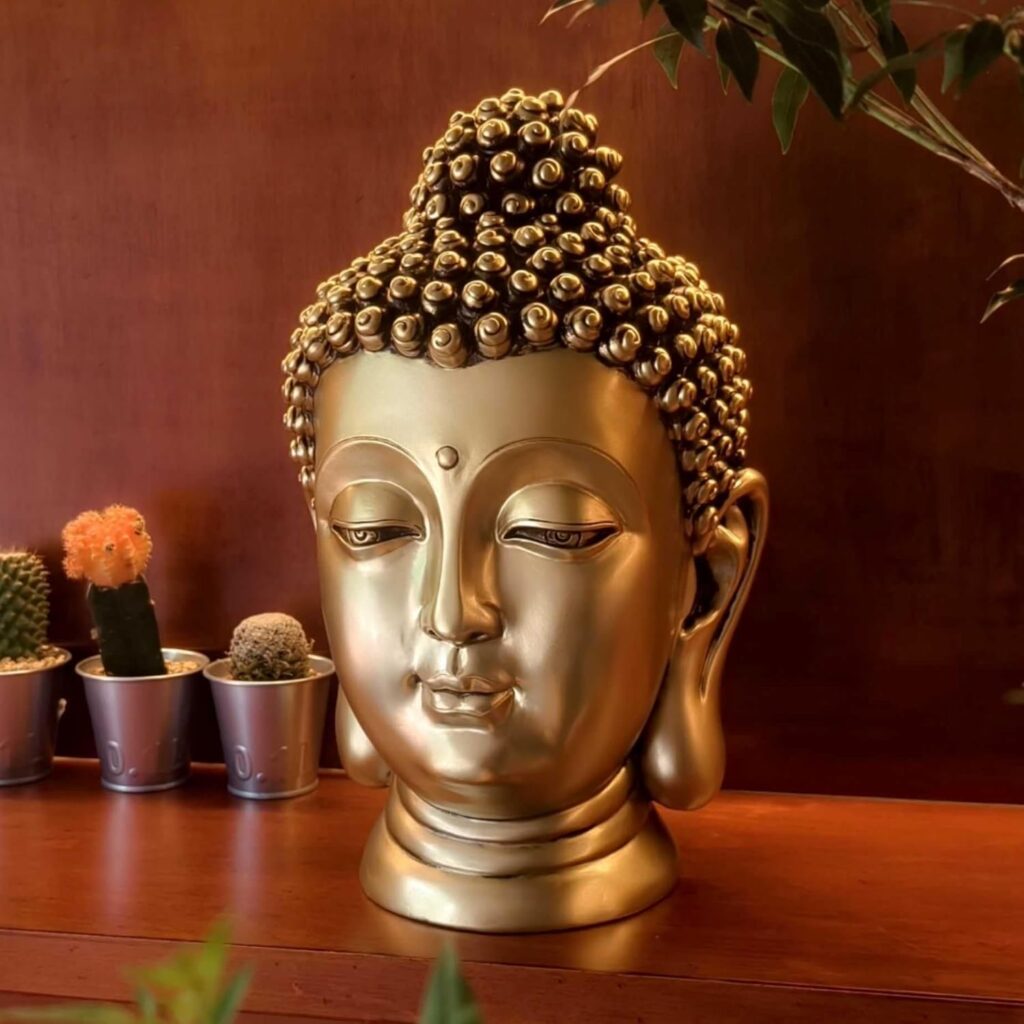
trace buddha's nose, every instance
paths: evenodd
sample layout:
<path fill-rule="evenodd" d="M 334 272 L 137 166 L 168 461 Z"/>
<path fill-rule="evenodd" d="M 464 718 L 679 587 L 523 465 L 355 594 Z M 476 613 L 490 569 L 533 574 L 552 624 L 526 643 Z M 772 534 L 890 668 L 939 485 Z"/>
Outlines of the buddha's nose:
<path fill-rule="evenodd" d="M 492 582 L 492 556 L 487 552 L 468 552 L 457 536 L 443 541 L 431 575 L 434 579 L 421 611 L 421 627 L 426 634 L 436 640 L 461 647 L 484 642 L 502 635 L 503 624 Z"/>

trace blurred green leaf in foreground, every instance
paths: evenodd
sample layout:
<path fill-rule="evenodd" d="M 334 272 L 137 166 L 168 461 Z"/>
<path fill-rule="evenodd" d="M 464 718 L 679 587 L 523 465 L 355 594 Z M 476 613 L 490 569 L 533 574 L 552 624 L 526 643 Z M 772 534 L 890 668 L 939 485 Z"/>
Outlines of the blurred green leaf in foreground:
<path fill-rule="evenodd" d="M 161 964 L 128 972 L 128 976 L 136 985 L 134 1007 L 111 1004 L 70 1003 L 0 1012 L 0 1021 L 45 1021 L 66 1024 L 231 1024 L 238 1012 L 251 980 L 251 968 L 231 972 L 228 968 L 228 950 L 229 930 L 226 924 L 218 923 L 200 947 L 187 949 Z"/>

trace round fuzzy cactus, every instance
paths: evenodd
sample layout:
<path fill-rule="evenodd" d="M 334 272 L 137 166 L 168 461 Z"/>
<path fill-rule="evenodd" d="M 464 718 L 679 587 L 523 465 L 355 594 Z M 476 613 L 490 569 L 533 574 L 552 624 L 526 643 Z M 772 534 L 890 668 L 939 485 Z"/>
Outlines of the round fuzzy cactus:
<path fill-rule="evenodd" d="M 49 613 L 49 586 L 48 575 L 40 556 L 26 552 L 0 552 L 0 661 L 40 658 L 46 641 Z"/>
<path fill-rule="evenodd" d="M 229 652 L 232 676 L 237 680 L 277 681 L 303 678 L 310 674 L 309 656 L 312 646 L 305 634 L 302 626 L 295 618 L 283 613 L 264 613 L 245 618 L 233 631 Z"/>

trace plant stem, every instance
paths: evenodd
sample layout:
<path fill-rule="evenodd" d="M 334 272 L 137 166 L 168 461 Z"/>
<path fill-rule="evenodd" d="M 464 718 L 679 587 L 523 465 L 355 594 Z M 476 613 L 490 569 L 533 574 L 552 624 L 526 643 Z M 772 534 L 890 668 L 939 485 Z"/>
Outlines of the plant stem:
<path fill-rule="evenodd" d="M 966 173 L 999 192 L 1016 211 L 1024 212 L 1024 190 L 1009 179 L 949 121 L 921 89 L 917 87 L 909 105 L 918 118 L 912 116 L 878 94 L 870 92 L 860 100 L 860 107 L 865 114 L 911 141 L 959 167 Z M 767 26 L 734 0 L 709 0 L 709 10 L 741 24 L 751 32 L 758 51 L 784 67 L 799 70 L 775 47 Z M 883 68 L 888 60 L 868 32 L 847 8 L 832 0 L 831 6 L 858 43 Z M 579 92 L 595 81 L 616 62 L 657 41 L 656 37 L 617 55 L 592 72 L 586 83 L 570 99 L 574 101 Z M 708 16 L 707 25 L 712 30 L 718 29 L 720 18 Z M 565 7 L 586 4 L 588 0 L 573 0 Z M 847 75 L 847 83 L 856 86 L 856 80 Z M 862 13 L 855 0 L 853 5 L 858 15 Z M 902 0 L 921 3 L 925 0 Z"/>
<path fill-rule="evenodd" d="M 984 157 L 942 114 L 922 90 L 917 88 L 910 101 L 910 105 L 933 131 L 951 145 L 982 163 L 988 163 Z M 834 9 L 847 28 L 881 68 L 884 67 L 888 59 L 882 51 L 875 43 L 870 32 L 865 29 L 850 11 L 836 3 Z M 854 9 L 860 13 L 854 4 Z"/>
<path fill-rule="evenodd" d="M 945 3 L 933 2 L 933 0 L 890 0 L 894 4 L 898 4 L 902 6 L 917 6 L 944 10 L 959 14 L 971 20 L 972 22 L 978 20 L 979 16 L 977 13 Z"/>
<path fill-rule="evenodd" d="M 880 96 L 870 93 L 861 100 L 861 107 L 868 116 L 942 158 L 955 164 L 968 174 L 999 192 L 1014 209 L 1024 213 L 1024 191 L 1004 175 L 951 124 L 919 87 L 910 105 L 923 120 L 917 121 Z M 731 0 L 712 0 L 712 6 L 758 33 L 755 44 L 760 52 L 781 65 L 794 68 L 783 54 L 770 45 L 761 25 Z M 838 4 L 835 9 L 846 25 L 879 64 L 883 67 L 887 59 L 857 23 Z"/>

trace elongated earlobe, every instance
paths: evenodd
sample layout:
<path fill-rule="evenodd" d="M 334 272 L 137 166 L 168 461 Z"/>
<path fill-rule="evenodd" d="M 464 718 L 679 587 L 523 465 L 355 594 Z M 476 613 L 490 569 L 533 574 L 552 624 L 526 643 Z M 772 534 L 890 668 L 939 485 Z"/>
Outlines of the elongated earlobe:
<path fill-rule="evenodd" d="M 343 767 L 352 780 L 362 785 L 373 787 L 383 787 L 389 784 L 391 776 L 390 770 L 378 753 L 357 720 L 342 690 L 339 685 L 335 718 L 336 732 L 339 755 Z"/>
<path fill-rule="evenodd" d="M 637 752 L 644 781 L 652 797 L 664 806 L 688 810 L 702 806 L 719 790 L 724 772 L 725 754 L 719 703 L 721 679 L 727 652 L 761 556 L 767 524 L 768 496 L 766 481 L 760 473 L 748 469 L 741 472 L 727 504 L 722 509 L 720 524 L 693 553 L 697 580 L 696 595 L 692 609 L 680 629 L 659 698 Z"/>

